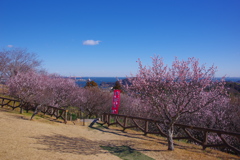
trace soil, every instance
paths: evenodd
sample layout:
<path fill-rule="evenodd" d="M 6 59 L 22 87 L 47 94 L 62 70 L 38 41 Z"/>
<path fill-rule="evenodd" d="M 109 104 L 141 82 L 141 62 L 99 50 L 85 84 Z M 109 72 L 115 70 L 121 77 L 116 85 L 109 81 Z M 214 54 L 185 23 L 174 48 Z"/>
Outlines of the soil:
<path fill-rule="evenodd" d="M 204 159 L 208 160 L 223 159 L 240 159 L 240 157 L 211 149 L 203 151 L 200 146 L 190 144 L 180 141 L 175 141 L 175 151 L 167 151 L 167 143 L 166 139 L 155 135 L 144 136 L 141 132 L 130 130 L 126 130 L 126 132 L 122 132 L 119 127 L 110 127 L 109 129 L 95 124 L 92 128 L 88 127 L 89 122 L 88 121 L 84 127 L 80 121 L 73 122 L 69 122 L 66 124 L 59 120 L 54 120 L 53 118 L 36 116 L 33 120 L 29 120 L 31 115 L 29 114 L 21 114 L 8 108 L 0 108 L 0 160 L 33 160 L 31 159 L 39 160 L 95 160 L 116 160 L 121 159 L 108 151 L 103 149 L 103 146 L 115 147 L 120 146 L 126 146 L 147 156 L 157 160 L 179 160 L 183 159 L 185 160 L 189 159 L 200 160 Z"/>

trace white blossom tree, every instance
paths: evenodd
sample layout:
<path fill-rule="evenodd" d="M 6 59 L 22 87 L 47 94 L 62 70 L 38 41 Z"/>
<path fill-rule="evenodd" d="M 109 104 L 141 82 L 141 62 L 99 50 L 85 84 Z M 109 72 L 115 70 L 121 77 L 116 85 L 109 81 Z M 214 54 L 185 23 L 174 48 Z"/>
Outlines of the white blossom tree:
<path fill-rule="evenodd" d="M 35 70 L 35 71 L 40 68 L 41 62 L 42 61 L 38 60 L 37 56 L 35 53 L 31 53 L 26 50 L 28 49 L 18 48 L 13 48 L 9 49 L 2 49 L 0 52 L 0 78 L 9 78 L 13 76 L 17 75 L 18 72 L 27 72 L 30 70 Z"/>

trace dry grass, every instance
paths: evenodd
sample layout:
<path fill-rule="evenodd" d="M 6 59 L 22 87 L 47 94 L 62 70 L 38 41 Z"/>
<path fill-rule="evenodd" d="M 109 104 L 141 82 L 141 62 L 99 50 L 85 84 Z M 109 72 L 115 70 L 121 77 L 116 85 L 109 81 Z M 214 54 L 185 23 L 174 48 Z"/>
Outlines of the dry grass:
<path fill-rule="evenodd" d="M 23 160 L 34 159 L 40 160 L 44 159 L 59 160 L 64 160 L 68 159 L 75 160 L 91 160 L 95 159 L 106 160 L 120 159 L 120 158 L 111 154 L 107 151 L 102 149 L 100 146 L 128 146 L 156 160 L 187 159 L 207 159 L 211 160 L 218 159 L 240 159 L 240 157 L 209 149 L 203 152 L 199 146 L 187 144 L 183 142 L 176 141 L 175 151 L 167 151 L 166 139 L 152 135 L 144 136 L 140 133 L 135 131 L 129 130 L 125 133 L 121 131 L 116 127 L 112 127 L 109 129 L 95 125 L 92 129 L 86 126 L 82 126 L 79 122 L 74 125 L 71 121 L 66 125 L 60 121 L 56 121 L 51 118 L 47 118 L 35 117 L 34 120 L 30 121 L 30 115 L 26 114 L 22 115 L 16 112 L 10 111 L 10 109 L 0 108 L 0 159 L 9 160 L 19 159 Z"/>

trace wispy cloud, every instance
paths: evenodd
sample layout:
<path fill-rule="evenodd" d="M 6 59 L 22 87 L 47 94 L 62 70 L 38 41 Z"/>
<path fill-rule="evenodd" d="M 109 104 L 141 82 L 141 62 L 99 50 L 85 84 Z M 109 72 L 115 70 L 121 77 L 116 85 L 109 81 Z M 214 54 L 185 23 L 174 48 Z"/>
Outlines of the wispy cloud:
<path fill-rule="evenodd" d="M 12 45 L 7 45 L 8 48 L 12 48 L 14 46 Z"/>
<path fill-rule="evenodd" d="M 97 45 L 102 41 L 96 40 L 98 41 L 90 40 L 85 40 L 84 42 L 83 40 L 83 45 Z"/>

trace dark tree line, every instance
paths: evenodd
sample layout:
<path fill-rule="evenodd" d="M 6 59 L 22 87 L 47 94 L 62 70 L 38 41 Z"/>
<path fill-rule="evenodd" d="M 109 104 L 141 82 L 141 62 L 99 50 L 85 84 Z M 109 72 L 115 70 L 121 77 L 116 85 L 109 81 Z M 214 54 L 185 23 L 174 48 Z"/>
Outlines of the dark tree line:
<path fill-rule="evenodd" d="M 238 82 L 226 82 L 225 86 L 230 94 L 236 95 L 240 95 L 240 83 Z"/>

